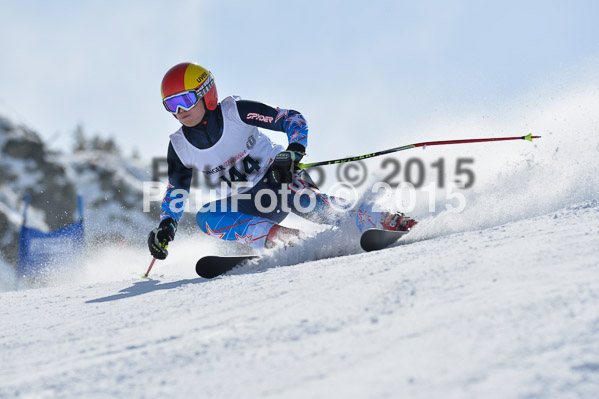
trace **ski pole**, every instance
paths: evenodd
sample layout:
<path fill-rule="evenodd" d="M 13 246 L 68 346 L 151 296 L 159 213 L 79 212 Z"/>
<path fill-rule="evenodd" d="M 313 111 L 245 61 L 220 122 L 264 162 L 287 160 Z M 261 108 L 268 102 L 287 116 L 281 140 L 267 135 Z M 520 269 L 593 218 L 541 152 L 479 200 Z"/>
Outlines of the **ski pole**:
<path fill-rule="evenodd" d="M 154 259 L 152 260 L 148 269 L 146 273 L 143 277 L 148 278 L 148 276 L 156 260 L 156 258 L 152 258 Z"/>
<path fill-rule="evenodd" d="M 468 139 L 424 142 L 402 146 L 359 156 L 337 159 L 333 160 L 302 164 L 301 162 L 298 166 L 301 169 L 317 166 L 336 164 L 355 161 L 374 157 L 391 153 L 420 147 L 426 148 L 426 146 L 440 145 L 459 144 L 497 141 L 518 140 L 523 140 L 532 141 L 534 139 L 540 138 L 542 136 L 534 136 L 530 132 L 527 136 L 492 138 Z"/>

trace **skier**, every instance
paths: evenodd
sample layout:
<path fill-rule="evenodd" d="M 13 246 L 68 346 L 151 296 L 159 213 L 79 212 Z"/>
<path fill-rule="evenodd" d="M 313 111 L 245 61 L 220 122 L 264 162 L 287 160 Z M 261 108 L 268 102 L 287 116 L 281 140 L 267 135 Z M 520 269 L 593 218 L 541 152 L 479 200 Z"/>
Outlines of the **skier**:
<path fill-rule="evenodd" d="M 174 238 L 190 187 L 194 168 L 212 183 L 224 186 L 226 197 L 204 205 L 196 215 L 198 227 L 208 235 L 262 249 L 292 242 L 300 237 L 299 230 L 279 225 L 290 211 L 314 222 L 335 225 L 351 210 L 343 200 L 320 192 L 307 173 L 296 167 L 306 152 L 308 137 L 308 126 L 302 114 L 295 110 L 276 107 L 231 96 L 218 102 L 217 90 L 212 73 L 203 67 L 193 63 L 181 63 L 171 68 L 162 79 L 162 93 L 163 105 L 182 125 L 170 138 L 167 158 L 168 166 L 168 185 L 161 207 L 161 223 L 149 233 L 148 242 L 150 253 L 157 259 L 165 259 L 168 254 L 167 246 Z M 400 213 L 373 212 L 369 209 L 356 209 L 356 222 L 361 230 L 374 227 L 392 230 L 409 230 L 416 222 Z M 288 145 L 286 149 L 270 140 L 258 128 L 280 131 L 287 135 Z"/>

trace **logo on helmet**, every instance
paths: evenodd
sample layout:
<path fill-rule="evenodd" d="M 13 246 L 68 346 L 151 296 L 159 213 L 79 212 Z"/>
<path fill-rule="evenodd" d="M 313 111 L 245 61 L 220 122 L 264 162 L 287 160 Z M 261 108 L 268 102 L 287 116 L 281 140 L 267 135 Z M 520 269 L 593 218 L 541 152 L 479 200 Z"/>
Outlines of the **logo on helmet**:
<path fill-rule="evenodd" d="M 202 83 L 205 79 L 207 76 L 207 72 L 205 71 L 196 79 L 198 83 Z"/>

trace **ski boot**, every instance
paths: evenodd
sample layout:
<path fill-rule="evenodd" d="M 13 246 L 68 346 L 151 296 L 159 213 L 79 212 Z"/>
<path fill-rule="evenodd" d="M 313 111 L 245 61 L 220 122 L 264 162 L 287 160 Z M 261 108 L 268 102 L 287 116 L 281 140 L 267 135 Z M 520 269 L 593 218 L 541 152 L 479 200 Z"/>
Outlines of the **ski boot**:
<path fill-rule="evenodd" d="M 264 244 L 266 249 L 270 249 L 278 246 L 282 244 L 284 248 L 290 247 L 294 246 L 296 242 L 300 240 L 300 230 L 286 227 L 276 224 L 274 224 L 268 234 Z"/>
<path fill-rule="evenodd" d="M 395 231 L 410 231 L 417 223 L 417 221 L 406 215 L 401 212 L 382 212 L 381 217 L 381 224 L 384 230 Z"/>

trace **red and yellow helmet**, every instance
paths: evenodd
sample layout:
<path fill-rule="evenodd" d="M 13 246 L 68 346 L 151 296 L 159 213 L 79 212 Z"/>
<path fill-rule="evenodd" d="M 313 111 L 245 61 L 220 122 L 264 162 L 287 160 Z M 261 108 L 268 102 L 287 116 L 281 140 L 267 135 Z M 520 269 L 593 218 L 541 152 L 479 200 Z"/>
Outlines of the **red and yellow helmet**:
<path fill-rule="evenodd" d="M 217 91 L 213 76 L 210 71 L 197 64 L 187 62 L 178 64 L 173 67 L 167 72 L 163 78 L 161 88 L 163 102 L 167 99 L 181 93 L 190 92 L 196 92 L 198 99 L 204 98 L 205 107 L 209 110 L 217 109 L 218 99 Z M 173 112 L 166 106 L 169 111 Z"/>

